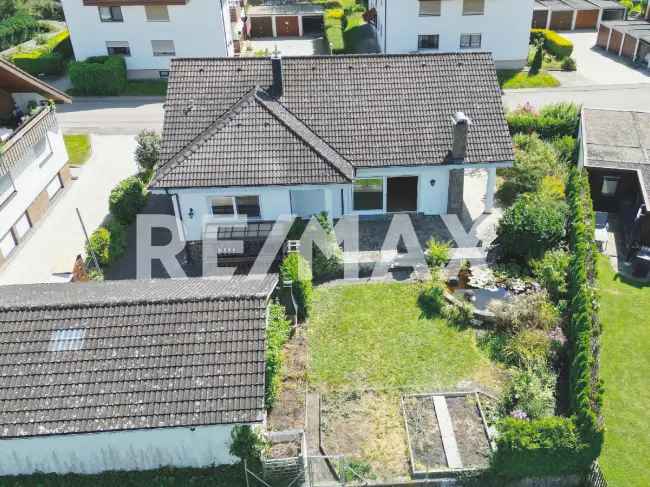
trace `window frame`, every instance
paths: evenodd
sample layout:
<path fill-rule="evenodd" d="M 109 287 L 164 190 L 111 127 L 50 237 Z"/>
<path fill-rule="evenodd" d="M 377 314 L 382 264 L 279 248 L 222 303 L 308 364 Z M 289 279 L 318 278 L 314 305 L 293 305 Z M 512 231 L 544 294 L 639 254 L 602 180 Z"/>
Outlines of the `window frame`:
<path fill-rule="evenodd" d="M 123 15 L 121 10 L 121 6 L 98 6 L 98 14 L 101 22 L 103 23 L 124 22 Z M 110 18 L 104 18 L 102 15 L 102 9 L 106 9 L 110 14 Z M 119 16 L 114 15 L 115 12 L 119 12 Z"/>
<path fill-rule="evenodd" d="M 468 16 L 485 15 L 485 4 L 486 4 L 485 0 L 478 0 L 482 2 L 482 9 L 479 13 L 479 11 L 468 11 L 466 8 L 466 4 L 468 0 L 463 0 L 462 13 L 463 16 Z"/>
<path fill-rule="evenodd" d="M 440 40 L 440 35 L 438 34 L 418 34 L 418 51 L 426 51 L 439 50 Z M 436 46 L 434 47 L 422 47 L 421 42 L 424 39 L 422 38 L 426 38 L 429 37 L 435 38 L 435 42 Z"/>
<path fill-rule="evenodd" d="M 131 57 L 131 53 L 130 44 L 126 41 L 106 41 L 106 46 L 108 55 L 118 55 L 126 57 Z M 117 53 L 113 52 L 113 54 L 110 50 L 112 49 L 125 49 L 128 51 L 125 53 Z M 123 43 L 127 45 L 125 46 L 109 46 L 110 43 Z"/>
<path fill-rule="evenodd" d="M 173 39 L 166 39 L 164 40 L 157 39 L 149 41 L 151 42 L 152 52 L 154 57 L 172 57 L 176 56 L 175 44 Z M 171 42 L 171 46 L 173 47 L 173 51 L 168 51 L 156 52 L 154 45 L 154 42 Z"/>
<path fill-rule="evenodd" d="M 381 176 L 376 177 L 362 177 L 354 179 L 352 186 L 352 211 L 359 214 L 372 214 L 385 213 L 386 205 L 386 178 Z M 363 180 L 376 180 L 381 182 L 381 204 L 380 208 L 368 209 L 358 209 L 356 204 L 355 195 L 357 182 Z"/>
<path fill-rule="evenodd" d="M 240 219 L 244 214 L 248 221 L 257 221 L 262 219 L 261 198 L 259 194 L 242 194 L 240 195 L 220 195 L 210 196 L 208 199 L 208 203 L 211 216 L 224 219 Z M 258 214 L 254 216 L 249 216 L 248 214 L 240 212 L 240 203 L 238 202 L 238 198 L 256 198 L 257 202 Z M 217 199 L 222 199 L 226 200 L 229 199 L 232 213 L 219 214 L 214 212 L 215 207 L 214 202 Z"/>
<path fill-rule="evenodd" d="M 0 236 L 0 257 L 7 259 L 15 252 L 18 246 L 18 242 L 13 232 L 13 229 L 9 229 L 5 234 Z M 11 238 L 13 242 L 13 246 L 9 252 L 5 254 L 2 249 L 2 242 L 4 242 L 7 237 Z"/>
<path fill-rule="evenodd" d="M 4 176 L 0 176 L 0 180 L 7 178 L 9 182 L 9 186 L 7 191 L 3 193 L 0 193 L 0 207 L 1 207 L 15 196 L 17 192 L 13 179 L 10 173 L 6 173 Z M 8 190 L 11 189 L 11 191 Z"/>
<path fill-rule="evenodd" d="M 601 186 L 601 196 L 609 198 L 615 198 L 620 184 L 621 178 L 620 176 L 611 175 L 603 176 L 603 180 Z M 615 183 L 614 190 L 610 192 L 609 188 L 608 183 Z"/>
<path fill-rule="evenodd" d="M 461 33 L 460 37 L 460 41 L 459 48 L 462 49 L 482 49 L 482 33 Z M 472 39 L 478 37 L 479 42 L 477 46 L 472 45 Z M 463 45 L 463 37 L 467 37 L 468 41 L 468 45 Z"/>
<path fill-rule="evenodd" d="M 169 9 L 167 5 L 144 5 L 145 13 L 145 18 L 147 22 L 170 22 L 170 20 Z M 166 14 L 166 18 L 153 19 L 149 17 L 148 13 L 148 9 L 150 9 L 153 7 L 164 8 L 164 10 Z"/>
<path fill-rule="evenodd" d="M 418 8 L 419 6 L 418 15 L 420 17 L 437 17 L 441 16 L 442 4 L 442 0 L 418 0 Z M 423 13 L 423 4 L 430 4 L 437 4 L 438 8 L 436 13 Z"/>

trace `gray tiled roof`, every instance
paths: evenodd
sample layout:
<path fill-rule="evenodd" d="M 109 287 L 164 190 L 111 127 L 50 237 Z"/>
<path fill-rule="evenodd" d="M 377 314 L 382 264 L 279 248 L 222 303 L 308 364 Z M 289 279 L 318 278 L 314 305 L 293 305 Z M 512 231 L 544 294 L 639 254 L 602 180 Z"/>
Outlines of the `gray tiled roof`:
<path fill-rule="evenodd" d="M 342 169 L 332 158 L 333 153 L 354 168 L 443 164 L 448 162 L 453 132 L 451 117 L 457 111 L 464 111 L 473 121 L 468 138 L 467 163 L 505 162 L 514 160 L 512 144 L 505 119 L 494 63 L 489 52 L 446 54 L 327 56 L 283 58 L 283 94 L 278 100 L 266 100 L 279 108 L 264 115 L 258 102 L 264 95 L 258 89 L 256 98 L 250 97 L 256 86 L 268 91 L 272 83 L 271 60 L 264 58 L 173 59 L 171 67 L 163 131 L 162 164 L 153 183 L 153 187 L 178 187 L 236 185 L 297 184 L 312 182 L 315 173 L 308 171 L 296 175 L 286 170 L 295 168 L 298 150 L 294 143 L 302 142 L 301 158 L 308 149 L 330 164 L 326 166 L 312 156 L 304 163 L 314 171 L 326 170 L 317 182 L 325 182 Z M 290 150 L 284 149 L 283 138 L 291 139 Z M 280 127 L 265 126 L 265 120 Z"/>
<path fill-rule="evenodd" d="M 269 276 L 259 280 L 236 278 L 231 281 L 207 279 L 144 281 L 122 281 L 82 284 L 46 284 L 3 287 L 0 308 L 0 375 L 3 386 L 0 390 L 0 438 L 58 434 L 254 422 L 262 421 L 264 409 L 265 337 L 266 306 L 278 277 Z"/>
<path fill-rule="evenodd" d="M 584 108 L 582 116 L 582 130 L 585 137 L 585 158 L 584 162 L 586 167 L 596 167 L 639 172 L 640 182 L 645 192 L 646 204 L 650 204 L 648 197 L 650 193 L 650 112 L 609 110 L 610 109 L 594 109 Z M 611 129 L 616 126 L 616 130 Z"/>

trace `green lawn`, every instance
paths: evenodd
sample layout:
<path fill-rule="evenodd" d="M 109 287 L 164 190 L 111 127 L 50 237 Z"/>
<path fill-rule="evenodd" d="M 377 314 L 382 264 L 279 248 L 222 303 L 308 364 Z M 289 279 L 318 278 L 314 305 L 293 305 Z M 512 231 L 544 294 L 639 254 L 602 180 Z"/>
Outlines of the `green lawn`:
<path fill-rule="evenodd" d="M 69 135 L 64 135 L 64 140 L 69 158 L 69 164 L 76 166 L 83 165 L 91 157 L 91 144 L 89 134 L 71 134 Z"/>
<path fill-rule="evenodd" d="M 549 87 L 555 87 L 560 85 L 560 82 L 551 74 L 545 71 L 541 71 L 536 75 L 529 75 L 528 72 L 511 70 L 499 70 L 497 73 L 500 86 L 504 89 L 532 88 Z"/>
<path fill-rule="evenodd" d="M 422 285 L 394 283 L 375 283 L 359 285 L 342 285 L 334 287 L 316 287 L 314 294 L 314 308 L 308 326 L 308 339 L 310 360 L 309 379 L 313 385 L 338 390 L 403 387 L 426 389 L 453 387 L 461 381 L 470 380 L 491 387 L 498 383 L 500 372 L 477 347 L 473 330 L 462 331 L 450 326 L 441 319 L 430 320 L 423 317 L 417 301 Z"/>
<path fill-rule="evenodd" d="M 123 95 L 127 96 L 165 96 L 167 91 L 167 80 L 128 80 L 126 91 Z"/>
<path fill-rule="evenodd" d="M 605 386 L 604 413 L 606 430 L 605 445 L 600 461 L 610 487 L 647 487 L 650 476 L 650 358 L 650 286 L 641 286 L 627 283 L 618 278 L 606 258 L 599 260 L 599 274 L 601 301 L 600 313 L 603 326 L 601 373 Z"/>

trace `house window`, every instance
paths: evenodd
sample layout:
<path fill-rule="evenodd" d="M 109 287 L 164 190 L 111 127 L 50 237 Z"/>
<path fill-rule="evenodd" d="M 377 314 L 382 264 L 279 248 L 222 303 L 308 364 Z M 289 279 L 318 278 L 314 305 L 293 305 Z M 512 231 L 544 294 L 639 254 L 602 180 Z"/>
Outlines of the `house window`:
<path fill-rule="evenodd" d="M 7 258 L 15 248 L 17 244 L 14 237 L 12 232 L 10 231 L 0 238 L 0 254 L 5 258 Z"/>
<path fill-rule="evenodd" d="M 475 49 L 481 47 L 481 34 L 461 34 L 460 41 L 460 49 L 468 49 L 470 48 Z"/>
<path fill-rule="evenodd" d="M 418 49 L 422 50 L 429 49 L 439 49 L 439 35 L 435 34 L 436 35 L 418 35 Z"/>
<path fill-rule="evenodd" d="M 129 43 L 125 41 L 106 41 L 107 51 L 109 55 L 116 55 L 131 56 L 131 52 L 130 50 Z"/>
<path fill-rule="evenodd" d="M 381 178 L 361 179 L 354 181 L 353 196 L 353 205 L 355 211 L 379 211 L 383 210 L 383 179 Z"/>
<path fill-rule="evenodd" d="M 419 0 L 419 16 L 441 16 L 441 0 Z"/>
<path fill-rule="evenodd" d="M 261 218 L 261 213 L 259 200 L 259 196 L 255 195 L 248 195 L 246 196 L 222 196 L 212 198 L 211 202 L 212 214 L 215 216 L 231 216 L 236 217 L 244 215 L 248 218 Z"/>
<path fill-rule="evenodd" d="M 601 191 L 601 195 L 612 197 L 616 195 L 620 179 L 620 177 L 616 176 L 604 176 Z"/>
<path fill-rule="evenodd" d="M 23 238 L 31 228 L 32 226 L 27 214 L 25 212 L 18 220 L 14 225 L 13 229 L 15 236 L 18 241 L 22 241 Z"/>
<path fill-rule="evenodd" d="M 485 0 L 463 0 L 463 15 L 483 15 L 485 8 Z"/>
<path fill-rule="evenodd" d="M 16 191 L 15 186 L 14 188 L 13 182 L 9 174 L 5 174 L 4 176 L 0 177 L 0 205 L 7 201 Z"/>
<path fill-rule="evenodd" d="M 169 70 L 163 70 L 159 71 L 159 77 L 163 79 L 165 79 L 169 78 L 170 72 Z"/>
<path fill-rule="evenodd" d="M 145 13 L 147 21 L 154 22 L 169 22 L 169 14 L 168 9 L 166 5 L 145 5 Z"/>
<path fill-rule="evenodd" d="M 151 40 L 152 48 L 154 56 L 175 56 L 175 48 L 173 40 Z"/>
<path fill-rule="evenodd" d="M 58 174 L 47 184 L 46 191 L 48 195 L 49 200 L 52 200 L 57 194 L 62 187 L 61 179 Z"/>
<path fill-rule="evenodd" d="M 123 18 L 122 14 L 121 7 L 117 6 L 112 6 L 106 7 L 102 6 L 98 7 L 99 15 L 101 22 L 123 22 Z"/>

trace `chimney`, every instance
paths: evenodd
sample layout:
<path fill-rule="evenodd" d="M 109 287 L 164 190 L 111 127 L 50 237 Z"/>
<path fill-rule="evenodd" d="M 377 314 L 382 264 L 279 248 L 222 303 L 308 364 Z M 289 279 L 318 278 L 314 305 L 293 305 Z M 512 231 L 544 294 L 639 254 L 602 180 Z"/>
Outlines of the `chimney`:
<path fill-rule="evenodd" d="M 281 56 L 276 45 L 276 47 L 271 57 L 272 69 L 272 73 L 273 79 L 271 89 L 271 93 L 274 97 L 278 97 L 282 96 L 283 92 L 283 84 L 282 61 Z"/>
<path fill-rule="evenodd" d="M 462 112 L 457 112 L 452 116 L 453 128 L 453 144 L 451 154 L 453 160 L 461 160 L 465 159 L 467 148 L 467 138 L 469 126 L 471 125 L 471 120 Z"/>

